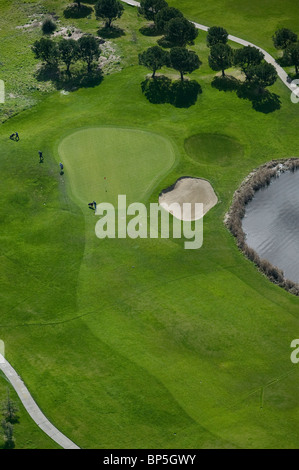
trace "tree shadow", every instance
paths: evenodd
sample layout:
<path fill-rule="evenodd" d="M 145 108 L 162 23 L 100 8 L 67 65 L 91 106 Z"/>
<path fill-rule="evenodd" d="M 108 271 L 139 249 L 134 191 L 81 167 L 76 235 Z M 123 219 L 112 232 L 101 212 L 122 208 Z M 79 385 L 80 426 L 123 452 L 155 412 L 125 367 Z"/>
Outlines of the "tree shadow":
<path fill-rule="evenodd" d="M 170 102 L 171 92 L 171 79 L 165 76 L 160 76 L 158 77 L 144 80 L 141 84 L 142 91 L 148 100 L 149 101 L 154 104 L 161 104 Z"/>
<path fill-rule="evenodd" d="M 63 14 L 65 18 L 74 18 L 78 19 L 80 18 L 84 18 L 88 16 L 93 12 L 93 8 L 83 4 L 82 3 L 80 8 L 75 4 L 71 4 L 73 5 L 69 5 L 64 11 Z"/>
<path fill-rule="evenodd" d="M 202 89 L 200 85 L 197 81 L 193 80 L 192 81 L 186 80 L 179 80 L 172 83 L 171 92 L 171 104 L 179 108 L 188 108 L 193 105 L 197 102 L 198 95 L 202 93 Z"/>
<path fill-rule="evenodd" d="M 262 113 L 267 114 L 271 113 L 281 108 L 281 102 L 280 98 L 277 94 L 269 92 L 268 90 L 265 90 L 265 92 L 259 99 L 252 101 L 252 105 L 255 110 Z"/>
<path fill-rule="evenodd" d="M 236 78 L 231 76 L 227 76 L 223 77 L 215 76 L 211 84 L 212 87 L 217 89 L 220 91 L 226 91 L 224 92 L 231 91 L 237 91 L 239 87 L 239 82 Z"/>
<path fill-rule="evenodd" d="M 179 80 L 174 82 L 169 78 L 165 76 L 161 76 L 144 80 L 141 84 L 142 91 L 148 100 L 149 101 L 154 104 L 163 104 L 168 103 L 179 108 L 188 108 L 196 103 L 198 96 L 202 91 L 200 84 L 195 81 L 184 80 L 184 81 Z"/>
<path fill-rule="evenodd" d="M 157 41 L 158 45 L 164 48 L 171 48 L 175 46 L 172 42 L 168 40 L 166 36 L 164 36 Z"/>
<path fill-rule="evenodd" d="M 239 85 L 237 92 L 237 96 L 242 99 L 247 99 L 251 101 L 253 109 L 264 114 L 268 114 L 280 109 L 281 107 L 281 102 L 280 98 L 276 93 L 272 93 L 268 90 L 260 88 L 253 84 L 247 83 L 246 82 Z"/>
<path fill-rule="evenodd" d="M 161 35 L 157 29 L 155 25 L 156 24 L 149 24 L 151 25 L 144 26 L 139 29 L 140 33 L 145 36 L 148 36 L 153 37 Z"/>
<path fill-rule="evenodd" d="M 247 99 L 251 101 L 255 101 L 259 99 L 261 91 L 257 86 L 249 82 L 245 82 L 243 83 L 239 82 L 239 85 L 237 89 L 236 88 L 237 96 L 241 99 Z"/>
<path fill-rule="evenodd" d="M 171 41 L 166 37 L 168 36 L 163 36 L 157 41 L 158 45 L 164 48 L 170 48 L 178 46 L 179 45 Z M 194 45 L 194 41 L 191 42 L 187 44 L 191 45 L 190 46 Z M 179 46 L 182 47 L 184 46 Z"/>
<path fill-rule="evenodd" d="M 265 89 L 263 89 L 254 84 L 247 81 L 243 82 L 231 76 L 220 77 L 216 76 L 212 81 L 211 86 L 219 90 L 219 91 L 230 92 L 235 91 L 237 95 L 240 99 L 248 100 L 252 102 L 252 106 L 257 112 L 261 112 L 267 114 L 275 111 L 281 109 L 281 101 L 279 96 Z"/>
<path fill-rule="evenodd" d="M 112 39 L 121 37 L 125 35 L 125 31 L 121 28 L 117 26 L 113 26 L 113 24 L 110 28 L 106 26 L 103 27 L 98 30 L 98 32 L 97 32 L 100 37 L 107 39 Z"/>
<path fill-rule="evenodd" d="M 58 68 L 54 69 L 48 66 L 44 66 L 40 68 L 36 74 L 37 81 L 51 81 L 54 85 L 57 90 L 74 91 L 80 88 L 89 88 L 97 86 L 102 82 L 103 78 L 103 73 L 101 69 L 94 67 L 89 73 L 85 67 L 70 73 L 64 71 L 60 71 Z"/>

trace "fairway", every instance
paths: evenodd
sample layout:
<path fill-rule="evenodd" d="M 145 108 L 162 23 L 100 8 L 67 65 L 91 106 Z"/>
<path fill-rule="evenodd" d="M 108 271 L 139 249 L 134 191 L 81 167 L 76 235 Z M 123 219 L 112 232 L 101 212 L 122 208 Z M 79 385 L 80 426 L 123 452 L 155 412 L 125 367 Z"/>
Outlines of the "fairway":
<path fill-rule="evenodd" d="M 118 128 L 99 127 L 79 130 L 65 137 L 59 145 L 58 152 L 65 166 L 70 182 L 73 196 L 81 203 L 87 203 L 94 200 L 117 204 L 118 193 L 126 195 L 128 204 L 142 199 L 162 176 L 170 170 L 175 161 L 175 152 L 169 141 L 155 134 L 138 130 Z"/>
<path fill-rule="evenodd" d="M 289 89 L 279 79 L 268 91 L 281 106 L 266 112 L 234 91 L 215 88 L 215 72 L 210 68 L 206 34 L 203 30 L 188 48 L 198 54 L 203 65 L 185 78 L 199 82 L 202 92 L 190 107 L 177 107 L 168 101 L 159 104 L 149 101 L 141 89 L 149 70 L 139 64 L 139 54 L 157 43 L 159 37 L 142 33 L 149 23 L 135 8 L 124 5 L 124 15 L 114 22 L 123 34 L 104 40 L 114 58 L 98 84 L 79 80 L 78 88 L 67 82 L 66 64 L 59 64 L 59 84 L 40 72 L 43 64 L 32 55 L 32 44 L 43 37 L 40 27 L 20 27 L 53 11 L 59 28 L 74 28 L 98 38 L 100 23 L 94 13 L 84 18 L 65 18 L 64 11 L 70 2 L 54 0 L 2 0 L 0 9 L 1 75 L 7 90 L 7 101 L 1 110 L 6 121 L 0 126 L 0 165 L 1 181 L 0 204 L 0 339 L 5 343 L 5 355 L 48 420 L 75 444 L 84 449 L 299 448 L 299 364 L 291 363 L 291 343 L 299 333 L 299 299 L 269 281 L 241 251 L 223 222 L 235 192 L 249 173 L 267 161 L 299 156 L 298 105 L 291 102 Z M 197 250 L 184 249 L 184 238 L 98 238 L 94 230 L 99 219 L 87 204 L 93 201 L 117 204 L 119 195 L 126 195 L 128 203 L 156 204 L 163 189 L 172 187 L 177 180 L 186 182 L 186 194 L 192 190 L 191 181 L 209 181 L 218 201 L 203 219 L 203 246 Z M 298 25 L 298 13 L 290 2 L 248 2 L 171 0 L 188 18 L 204 24 L 228 27 L 229 32 L 274 52 L 271 37 L 277 27 Z M 15 425 L 16 448 L 48 448 L 59 447 L 37 427 L 20 403 L 20 422 Z M 82 62 L 71 64 L 72 80 L 87 73 L 87 64 Z M 176 81 L 180 74 L 166 66 L 157 72 Z M 0 402 L 6 397 L 7 381 L 0 375 Z M 13 141 L 8 136 L 17 131 L 21 140 Z M 44 161 L 40 164 L 38 151 L 43 151 Z M 95 2 L 82 2 L 94 9 Z M 0 435 L 0 448 L 5 445 Z"/>

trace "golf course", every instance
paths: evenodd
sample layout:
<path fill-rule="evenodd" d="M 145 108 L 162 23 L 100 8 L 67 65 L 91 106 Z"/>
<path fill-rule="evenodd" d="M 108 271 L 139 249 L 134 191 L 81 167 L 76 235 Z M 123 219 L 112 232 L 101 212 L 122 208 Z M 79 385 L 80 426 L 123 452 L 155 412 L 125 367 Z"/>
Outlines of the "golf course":
<path fill-rule="evenodd" d="M 142 84 L 150 71 L 138 63 L 138 56 L 160 38 L 143 32 L 149 22 L 134 7 L 123 3 L 124 13 L 114 22 L 122 32 L 104 40 L 114 58 L 103 62 L 103 74 L 99 81 L 69 87 L 63 82 L 41 73 L 41 64 L 32 53 L 32 44 L 42 37 L 40 26 L 23 27 L 51 13 L 57 22 L 57 29 L 66 28 L 102 37 L 99 30 L 102 24 L 93 13 L 83 18 L 67 18 L 63 13 L 70 2 L 58 0 L 2 0 L 0 7 L 0 77 L 5 83 L 7 100 L 0 107 L 0 227 L 0 339 L 5 343 L 5 356 L 26 385 L 45 417 L 81 449 L 252 449 L 299 448 L 299 364 L 291 363 L 291 342 L 299 336 L 299 298 L 271 282 L 238 249 L 236 241 L 223 222 L 235 192 L 251 171 L 271 159 L 299 157 L 299 104 L 292 104 L 290 91 L 279 78 L 268 90 L 272 102 L 259 105 L 232 90 L 215 88 L 215 72 L 209 66 L 206 32 L 201 31 L 189 49 L 197 53 L 202 65 L 187 77 L 199 83 L 202 91 L 191 106 L 175 106 L 173 102 L 153 103 L 143 94 Z M 99 239 L 94 232 L 98 217 L 87 205 L 94 201 L 117 205 L 118 195 L 126 194 L 128 203 L 156 204 L 162 191 L 183 177 L 200 178 L 210 183 L 217 200 L 203 218 L 203 246 L 197 250 L 184 250 L 184 239 L 140 238 Z M 220 25 L 233 34 L 260 46 L 278 59 L 280 53 L 273 47 L 272 36 L 278 28 L 287 27 L 299 34 L 297 12 L 292 1 L 168 0 L 169 5 L 180 9 L 187 19 L 211 26 Z M 7 389 L 19 407 L 18 422 L 14 426 L 15 448 L 32 449 L 61 448 L 34 423 L 4 375 L 0 373 L 0 401 L 5 400 Z M 158 73 L 179 81 L 179 72 L 164 65 Z M 242 72 L 232 66 L 225 73 L 239 80 Z M 20 141 L 8 138 L 17 131 Z M 95 1 L 81 2 L 92 9 Z M 43 152 L 44 162 L 39 163 L 39 151 Z M 285 68 L 294 76 L 294 67 Z M 0 434 L 0 447 L 6 447 Z"/>

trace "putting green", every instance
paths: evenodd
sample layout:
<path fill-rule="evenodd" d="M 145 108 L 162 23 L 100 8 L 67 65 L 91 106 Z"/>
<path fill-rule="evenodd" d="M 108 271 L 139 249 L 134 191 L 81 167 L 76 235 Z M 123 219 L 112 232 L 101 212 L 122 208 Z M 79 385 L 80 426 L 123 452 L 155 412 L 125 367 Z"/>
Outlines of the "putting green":
<path fill-rule="evenodd" d="M 65 171 L 69 181 L 73 195 L 79 202 L 85 204 L 94 200 L 98 202 L 109 202 L 116 205 L 118 194 L 126 194 L 128 203 L 142 200 L 155 184 L 173 165 L 175 161 L 175 155 L 174 148 L 168 140 L 156 134 L 138 130 L 121 128 L 97 127 L 99 128 L 85 128 L 74 132 L 63 139 L 60 143 L 58 149 L 59 156 L 64 165 Z"/>

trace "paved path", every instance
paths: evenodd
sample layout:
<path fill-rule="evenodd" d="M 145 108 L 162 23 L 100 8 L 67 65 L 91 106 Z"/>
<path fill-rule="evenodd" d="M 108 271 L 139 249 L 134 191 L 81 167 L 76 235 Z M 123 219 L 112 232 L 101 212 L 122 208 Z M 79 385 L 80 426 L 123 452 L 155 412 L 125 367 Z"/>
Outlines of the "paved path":
<path fill-rule="evenodd" d="M 271 55 L 261 48 L 252 43 L 231 35 L 229 34 L 228 39 L 244 46 L 251 46 L 255 47 L 261 51 L 264 55 L 265 61 L 266 61 L 274 66 L 277 72 L 279 77 L 286 86 L 292 91 L 298 90 L 297 91 L 299 97 L 299 87 L 291 83 L 292 81 L 291 79 L 285 71 L 275 60 Z M 196 27 L 196 28 L 204 31 L 208 31 L 209 27 L 198 23 L 192 22 Z M 136 7 L 140 6 L 140 3 L 134 0 L 122 0 L 123 2 Z"/>
<path fill-rule="evenodd" d="M 0 354 L 0 369 L 5 375 L 15 390 L 23 404 L 25 408 L 31 417 L 42 430 L 51 438 L 58 444 L 65 449 L 79 449 L 79 447 L 70 440 L 57 429 L 53 426 L 41 411 L 33 399 L 28 390 L 21 379 L 13 368 L 5 358 Z"/>

